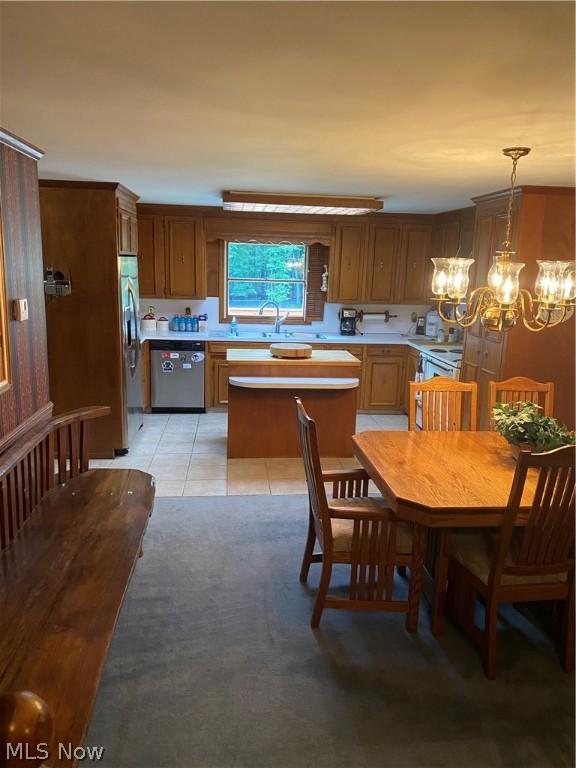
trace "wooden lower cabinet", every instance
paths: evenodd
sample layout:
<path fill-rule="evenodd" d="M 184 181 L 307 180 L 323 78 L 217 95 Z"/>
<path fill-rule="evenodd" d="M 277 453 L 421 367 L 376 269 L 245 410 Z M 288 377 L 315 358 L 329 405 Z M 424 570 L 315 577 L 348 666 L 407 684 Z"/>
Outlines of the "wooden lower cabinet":
<path fill-rule="evenodd" d="M 313 349 L 326 349 L 347 351 L 362 361 L 357 406 L 359 410 L 399 413 L 408 408 L 407 381 L 413 379 L 416 371 L 419 353 L 415 350 L 399 345 L 313 345 Z M 206 407 L 222 408 L 228 405 L 228 373 L 229 365 L 226 359 L 226 349 L 235 347 L 258 348 L 262 344 L 241 342 L 237 344 L 210 342 L 207 347 L 206 376 Z"/>
<path fill-rule="evenodd" d="M 228 373 L 229 365 L 225 357 L 218 356 L 212 359 L 212 389 L 211 394 L 212 400 L 211 407 L 220 407 L 228 405 Z"/>
<path fill-rule="evenodd" d="M 368 356 L 363 367 L 363 375 L 361 404 L 363 409 L 396 412 L 400 412 L 402 404 L 402 395 L 404 379 L 404 356 L 397 356 L 387 355 L 385 356 Z M 397 347 L 398 351 L 404 348 Z"/>
<path fill-rule="evenodd" d="M 407 413 L 409 412 L 410 396 L 410 392 L 409 383 L 415 380 L 420 356 L 420 352 L 417 350 L 412 348 L 408 348 L 406 356 L 406 360 L 404 382 L 402 389 L 402 410 Z"/>

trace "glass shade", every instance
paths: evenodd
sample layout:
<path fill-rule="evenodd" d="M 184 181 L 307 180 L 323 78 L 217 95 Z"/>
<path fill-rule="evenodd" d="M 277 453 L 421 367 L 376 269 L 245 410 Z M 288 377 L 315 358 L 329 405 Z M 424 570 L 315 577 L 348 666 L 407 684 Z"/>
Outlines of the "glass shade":
<path fill-rule="evenodd" d="M 469 279 L 469 272 L 470 266 L 474 263 L 474 259 L 464 258 L 451 258 L 447 260 L 450 262 L 448 279 L 447 292 L 450 298 L 461 300 L 465 298 L 468 291 Z"/>
<path fill-rule="evenodd" d="M 519 262 L 513 262 L 506 259 L 495 260 L 489 272 L 488 279 L 489 286 L 494 290 L 495 299 L 502 305 L 510 305 L 515 303 L 518 297 L 520 287 L 519 284 L 519 274 L 526 264 Z"/>
<path fill-rule="evenodd" d="M 539 269 L 535 285 L 535 292 L 538 300 L 542 303 L 548 305 L 554 305 L 573 300 L 576 295 L 574 273 L 574 263 L 567 261 L 537 261 Z"/>
<path fill-rule="evenodd" d="M 434 295 L 441 296 L 447 295 L 447 291 L 450 268 L 450 263 L 452 259 L 448 258 L 431 258 L 434 265 L 434 271 L 432 281 L 432 291 Z"/>
<path fill-rule="evenodd" d="M 563 301 L 572 302 L 576 299 L 576 262 L 569 262 L 564 272 L 562 284 Z"/>

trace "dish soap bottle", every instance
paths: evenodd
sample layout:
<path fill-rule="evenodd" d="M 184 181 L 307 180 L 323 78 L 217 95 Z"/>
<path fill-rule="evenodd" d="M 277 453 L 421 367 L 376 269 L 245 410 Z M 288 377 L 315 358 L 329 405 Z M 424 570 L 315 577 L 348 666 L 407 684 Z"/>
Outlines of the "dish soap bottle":
<path fill-rule="evenodd" d="M 235 316 L 234 315 L 230 324 L 230 331 L 229 331 L 231 336 L 238 336 L 238 324 L 237 320 Z"/>

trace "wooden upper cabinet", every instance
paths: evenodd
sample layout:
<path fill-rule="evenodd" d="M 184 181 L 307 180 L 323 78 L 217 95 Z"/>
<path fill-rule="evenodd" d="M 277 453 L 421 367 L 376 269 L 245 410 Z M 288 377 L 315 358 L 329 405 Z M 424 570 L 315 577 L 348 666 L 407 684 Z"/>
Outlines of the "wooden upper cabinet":
<path fill-rule="evenodd" d="M 357 302 L 363 300 L 364 253 L 365 225 L 361 223 L 337 224 L 334 249 L 330 259 L 329 302 Z"/>
<path fill-rule="evenodd" d="M 136 203 L 137 197 L 128 191 L 120 187 L 117 192 L 117 227 L 118 249 L 119 254 L 135 255 L 138 251 L 138 231 L 136 207 Z"/>
<path fill-rule="evenodd" d="M 165 296 L 164 244 L 164 222 L 162 217 L 152 216 L 139 216 L 138 221 L 138 267 L 140 296 L 150 298 Z"/>
<path fill-rule="evenodd" d="M 206 256 L 202 225 L 202 220 L 198 218 L 179 218 L 165 217 L 165 245 L 167 278 L 166 283 L 166 295 L 172 297 L 199 298 L 205 298 L 207 294 L 206 263 Z"/>
<path fill-rule="evenodd" d="M 431 295 L 432 261 L 431 244 L 432 226 L 425 224 L 404 224 L 402 228 L 402 234 L 400 256 L 398 260 L 395 304 L 429 304 Z"/>
<path fill-rule="evenodd" d="M 468 254 L 459 253 L 460 241 L 460 221 L 455 221 L 453 222 L 448 222 L 443 225 L 441 231 L 441 251 L 440 255 L 447 258 L 454 257 L 458 254 L 461 257 Z"/>
<path fill-rule="evenodd" d="M 400 226 L 392 224 L 375 224 L 370 226 L 368 234 L 368 241 L 365 272 L 364 302 L 369 303 L 392 303 L 395 298 L 395 279 L 400 240 Z"/>

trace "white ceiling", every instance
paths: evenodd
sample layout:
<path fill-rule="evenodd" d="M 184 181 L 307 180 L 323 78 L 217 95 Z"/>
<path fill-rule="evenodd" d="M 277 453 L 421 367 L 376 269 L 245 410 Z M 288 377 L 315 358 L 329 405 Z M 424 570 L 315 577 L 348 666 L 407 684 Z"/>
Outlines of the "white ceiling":
<path fill-rule="evenodd" d="M 47 151 L 40 165 L 40 176 L 120 181 L 140 195 L 143 201 L 218 205 L 222 189 L 383 196 L 386 211 L 440 211 L 469 204 L 469 197 L 508 186 L 509 161 L 500 154 L 501 147 L 520 144 L 533 147 L 533 153 L 519 164 L 519 184 L 573 185 L 574 73 L 574 5 L 570 2 L 231 2 L 135 2 L 59 3 L 10 2 L 2 4 L 1 124 Z"/>

